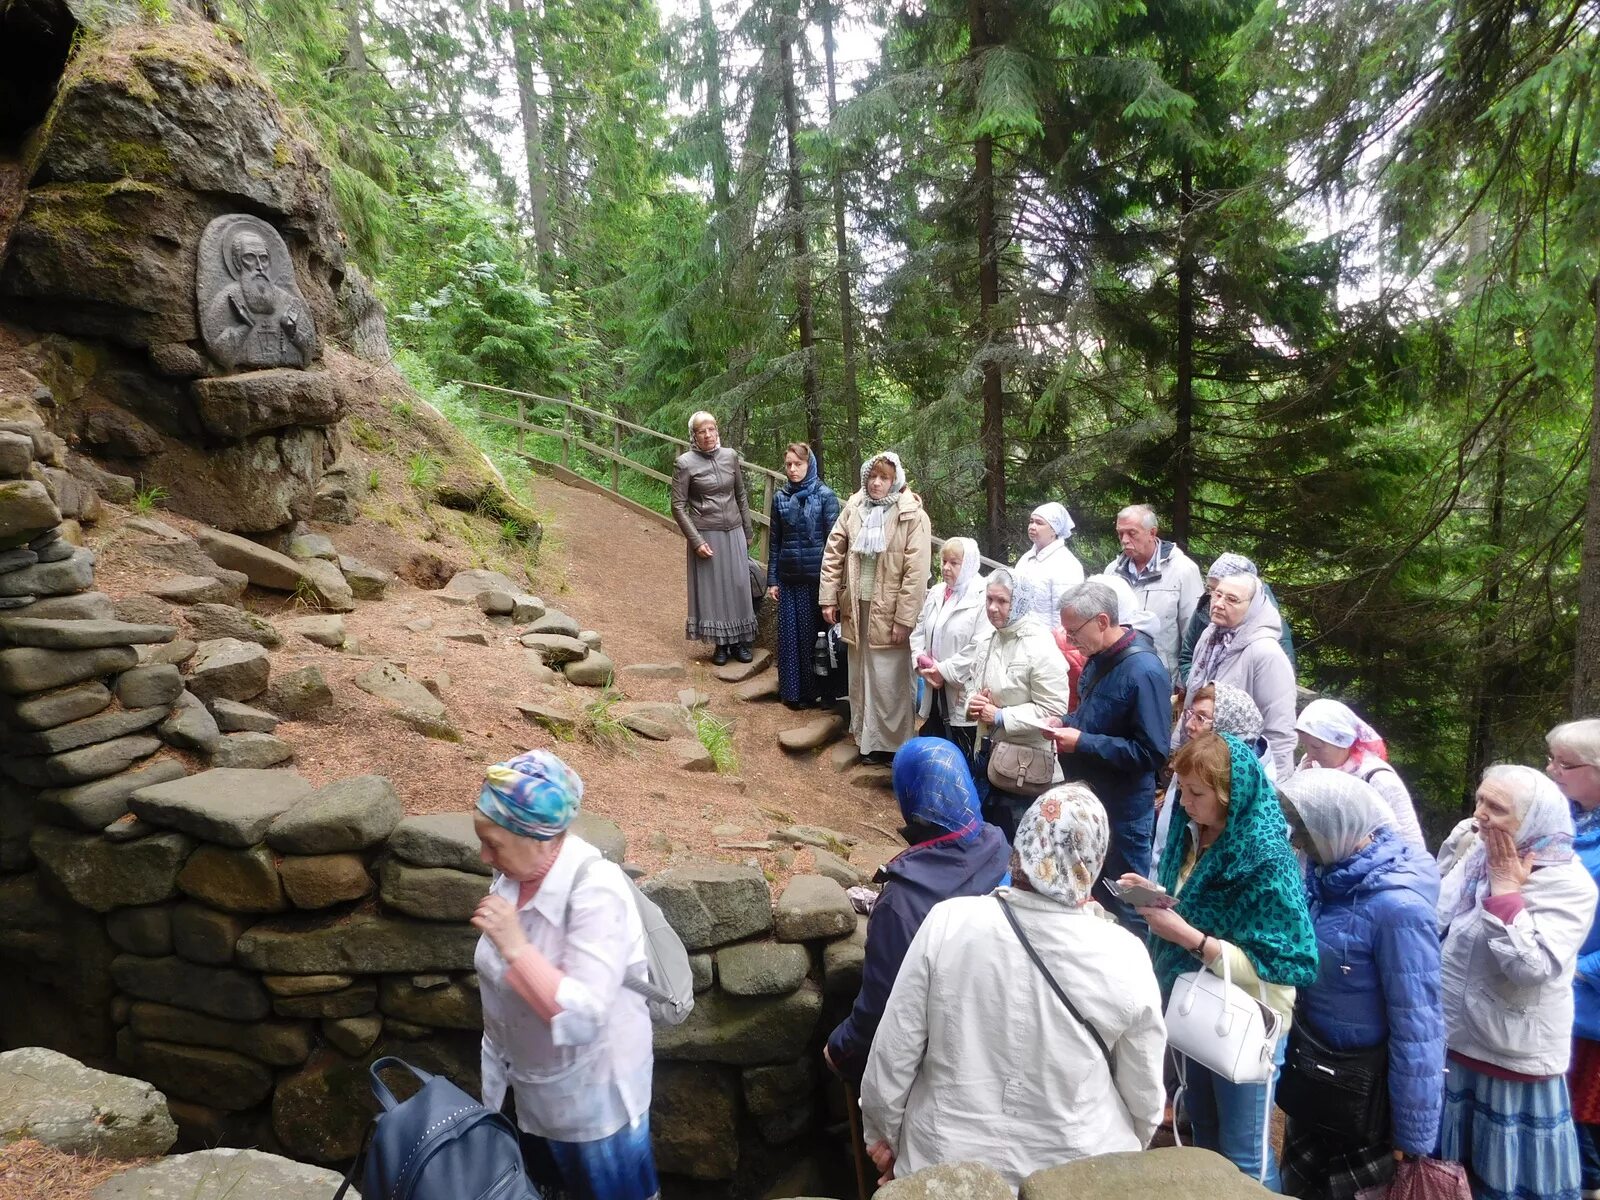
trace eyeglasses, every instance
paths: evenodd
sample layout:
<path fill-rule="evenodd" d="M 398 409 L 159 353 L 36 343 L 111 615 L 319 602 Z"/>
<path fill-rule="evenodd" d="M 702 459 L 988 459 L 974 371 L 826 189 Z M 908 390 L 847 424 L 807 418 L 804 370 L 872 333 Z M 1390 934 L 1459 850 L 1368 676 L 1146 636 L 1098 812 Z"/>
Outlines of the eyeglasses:
<path fill-rule="evenodd" d="M 1096 614 L 1078 625 L 1077 627 L 1065 631 L 1068 638 L 1076 642 L 1078 637 L 1082 630 L 1090 624 L 1096 623 L 1101 614 Z"/>
<path fill-rule="evenodd" d="M 1182 714 L 1185 721 L 1190 721 L 1202 727 L 1211 727 L 1214 723 L 1214 715 L 1202 713 L 1192 708 L 1186 708 Z"/>
<path fill-rule="evenodd" d="M 1547 756 L 1547 765 L 1559 771 L 1565 772 L 1579 770 L 1586 766 L 1594 765 L 1585 763 L 1571 763 L 1563 762 L 1557 759 L 1553 756 Z"/>

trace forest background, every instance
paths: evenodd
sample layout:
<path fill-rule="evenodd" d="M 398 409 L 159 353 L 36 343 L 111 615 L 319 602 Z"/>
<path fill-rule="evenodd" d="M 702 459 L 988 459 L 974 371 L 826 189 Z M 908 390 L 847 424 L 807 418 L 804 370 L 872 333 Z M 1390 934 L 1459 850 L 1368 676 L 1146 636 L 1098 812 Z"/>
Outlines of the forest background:
<path fill-rule="evenodd" d="M 387 303 L 399 367 L 443 410 L 469 427 L 475 419 L 454 378 L 565 397 L 681 437 L 690 411 L 718 412 L 726 441 L 771 467 L 789 440 L 809 440 L 840 495 L 853 491 L 863 450 L 898 448 L 940 534 L 974 533 L 990 556 L 1014 556 L 1032 506 L 1063 499 L 1079 523 L 1072 547 L 1092 571 L 1115 556 L 1114 513 L 1142 500 L 1203 567 L 1223 549 L 1250 554 L 1273 583 L 1298 636 L 1301 682 L 1352 703 L 1382 731 L 1438 833 L 1461 810 L 1488 761 L 1542 762 L 1544 730 L 1570 715 L 1600 714 L 1600 459 L 1596 265 L 1600 249 L 1600 0 L 685 0 L 668 13 L 646 0 L 228 0 L 221 13 L 330 161 L 352 253 Z M 625 452 L 666 469 L 660 447 L 640 438 Z M 630 602 L 655 602 L 645 577 Z"/>

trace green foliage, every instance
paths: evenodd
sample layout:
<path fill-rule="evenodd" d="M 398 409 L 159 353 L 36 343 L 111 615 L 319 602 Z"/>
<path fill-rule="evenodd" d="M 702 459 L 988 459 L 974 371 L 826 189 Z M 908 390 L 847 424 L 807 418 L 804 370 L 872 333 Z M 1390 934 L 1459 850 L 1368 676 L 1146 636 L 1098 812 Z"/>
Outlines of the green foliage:
<path fill-rule="evenodd" d="M 616 718 L 613 708 L 625 698 L 610 688 L 605 688 L 597 698 L 585 704 L 574 726 L 576 736 L 604 749 L 615 751 L 631 750 L 636 736 Z"/>
<path fill-rule="evenodd" d="M 407 478 L 412 487 L 424 491 L 431 489 L 437 481 L 441 470 L 441 464 L 429 453 L 422 451 L 411 454 L 407 461 Z"/>
<path fill-rule="evenodd" d="M 158 484 L 140 488 L 136 491 L 130 505 L 133 511 L 141 515 L 147 515 L 152 512 L 168 498 L 168 493 L 164 486 Z"/>
<path fill-rule="evenodd" d="M 704 708 L 697 708 L 690 713 L 697 738 L 712 759 L 719 774 L 736 774 L 738 770 L 738 760 L 729 723 L 716 717 Z"/>

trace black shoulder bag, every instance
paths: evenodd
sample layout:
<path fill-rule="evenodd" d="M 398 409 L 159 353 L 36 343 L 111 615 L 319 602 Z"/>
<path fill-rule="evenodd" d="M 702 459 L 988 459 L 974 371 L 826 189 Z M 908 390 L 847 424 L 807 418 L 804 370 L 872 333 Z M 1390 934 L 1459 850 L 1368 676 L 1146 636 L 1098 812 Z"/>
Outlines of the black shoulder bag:
<path fill-rule="evenodd" d="M 1111 1073 L 1115 1077 L 1114 1061 L 1110 1050 L 1102 1036 L 1093 1024 L 1087 1020 L 1061 987 L 1046 966 L 1027 937 L 1009 905 L 1004 898 L 996 894 L 996 898 L 1013 930 L 1031 960 L 1044 977 L 1051 989 L 1075 1019 L 1085 1028 L 1102 1054 Z"/>
<path fill-rule="evenodd" d="M 1365 1049 L 1349 1051 L 1334 1050 L 1315 1034 L 1302 1012 L 1293 1024 L 1276 1093 L 1276 1102 L 1296 1124 L 1313 1129 L 1325 1138 L 1359 1146 L 1387 1143 L 1390 1137 L 1389 1058 L 1387 1042 Z"/>

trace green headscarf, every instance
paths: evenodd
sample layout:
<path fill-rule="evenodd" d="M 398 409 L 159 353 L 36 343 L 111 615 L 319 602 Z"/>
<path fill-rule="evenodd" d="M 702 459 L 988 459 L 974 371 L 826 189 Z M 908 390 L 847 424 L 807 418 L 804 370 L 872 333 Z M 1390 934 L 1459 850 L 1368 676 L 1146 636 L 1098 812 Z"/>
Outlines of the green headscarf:
<path fill-rule="evenodd" d="M 1233 735 L 1221 735 L 1229 747 L 1231 773 L 1225 830 L 1199 859 L 1180 894 L 1177 886 L 1189 830 L 1187 820 L 1173 819 L 1160 863 L 1160 884 L 1179 897 L 1175 911 L 1201 931 L 1240 947 L 1263 982 L 1308 987 L 1319 977 L 1319 953 L 1298 864 L 1289 844 L 1283 812 L 1253 750 Z M 1196 969 L 1196 960 L 1186 949 L 1151 935 L 1152 960 L 1164 995 L 1168 994 L 1178 975 Z"/>

